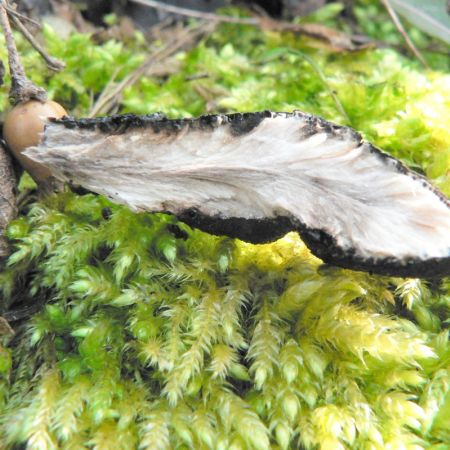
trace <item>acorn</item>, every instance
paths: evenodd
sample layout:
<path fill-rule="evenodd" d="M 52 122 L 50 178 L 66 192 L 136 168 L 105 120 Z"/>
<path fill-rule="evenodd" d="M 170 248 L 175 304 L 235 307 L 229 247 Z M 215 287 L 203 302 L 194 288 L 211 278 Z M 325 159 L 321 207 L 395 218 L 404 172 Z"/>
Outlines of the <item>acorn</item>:
<path fill-rule="evenodd" d="M 41 102 L 37 100 L 31 100 L 26 102 L 17 104 L 6 116 L 3 126 L 3 137 L 13 154 L 23 167 L 32 177 L 38 183 L 44 183 L 51 176 L 51 172 L 44 166 L 31 160 L 21 153 L 27 148 L 41 143 L 46 122 L 50 118 L 61 118 L 68 114 L 63 107 L 54 101 L 49 101 Z"/>

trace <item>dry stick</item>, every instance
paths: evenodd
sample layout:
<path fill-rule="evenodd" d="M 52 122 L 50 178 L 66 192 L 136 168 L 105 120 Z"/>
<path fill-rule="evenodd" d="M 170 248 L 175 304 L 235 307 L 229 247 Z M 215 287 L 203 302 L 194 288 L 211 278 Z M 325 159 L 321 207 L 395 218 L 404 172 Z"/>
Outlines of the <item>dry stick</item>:
<path fill-rule="evenodd" d="M 154 63 L 158 62 L 165 57 L 170 55 L 167 46 L 151 54 L 150 56 L 146 61 L 133 72 L 123 79 L 121 82 L 114 86 L 114 79 L 112 79 L 95 103 L 88 115 L 88 117 L 93 117 L 103 112 L 107 112 L 104 110 L 109 107 L 111 102 L 116 98 L 129 86 L 134 84 L 142 74 L 146 72 Z"/>
<path fill-rule="evenodd" d="M 154 0 L 131 0 L 132 2 L 171 13 L 214 22 L 220 22 L 244 25 L 249 25 L 264 28 L 264 27 L 284 31 L 289 31 L 303 34 L 307 36 L 325 41 L 334 47 L 347 50 L 353 50 L 359 47 L 352 42 L 351 37 L 343 33 L 319 24 L 294 24 L 289 22 L 273 20 L 267 17 L 240 18 L 195 10 L 161 3 Z"/>
<path fill-rule="evenodd" d="M 9 246 L 7 240 L 4 236 L 4 233 L 9 222 L 14 219 L 17 213 L 16 192 L 16 179 L 11 158 L 1 142 L 0 144 L 0 261 L 1 261 L 8 257 L 10 252 Z M 0 59 L 0 85 L 3 85 L 3 78 L 5 73 L 5 69 L 2 61 Z M 1 336 L 2 320 L 0 316 L 0 334 Z"/>
<path fill-rule="evenodd" d="M 41 25 L 38 22 L 31 18 L 25 15 L 20 13 L 14 9 L 7 5 L 4 6 L 10 16 L 12 15 L 16 17 L 21 20 L 26 21 L 30 23 L 39 29 L 41 29 Z"/>
<path fill-rule="evenodd" d="M 206 32 L 211 26 L 206 27 L 199 27 L 195 29 L 190 28 L 175 40 L 150 55 L 135 71 L 131 73 L 110 90 L 106 87 L 102 94 L 94 105 L 89 114 L 88 117 L 93 117 L 101 112 L 105 112 L 105 108 L 109 106 L 113 100 L 119 96 L 127 87 L 132 85 L 156 63 L 159 62 L 168 57 L 183 47 L 198 36 Z"/>
<path fill-rule="evenodd" d="M 109 98 L 110 92 L 115 86 L 115 81 L 119 73 L 120 73 L 121 67 L 117 67 L 112 74 L 107 83 L 98 97 L 94 103 L 94 94 L 91 90 L 90 101 L 91 106 L 89 110 L 88 117 L 93 117 L 101 112 L 105 112 L 103 109 L 109 102 L 111 99 Z"/>
<path fill-rule="evenodd" d="M 15 15 L 11 14 L 11 19 L 14 24 L 28 41 L 32 46 L 42 57 L 45 61 L 48 68 L 52 70 L 57 72 L 63 70 L 65 67 L 65 63 L 56 58 L 49 55 L 44 49 L 35 39 L 29 31 Z"/>
<path fill-rule="evenodd" d="M 10 335 L 14 335 L 16 333 L 15 332 L 9 324 L 7 318 L 5 317 L 0 316 L 0 336 Z"/>
<path fill-rule="evenodd" d="M 229 23 L 248 25 L 259 25 L 259 19 L 253 18 L 239 18 L 200 11 L 167 4 L 163 4 L 157 1 L 149 0 L 131 0 L 132 2 L 157 9 L 163 11 L 184 16 L 211 21 L 217 21 Z"/>
<path fill-rule="evenodd" d="M 18 309 L 12 309 L 3 313 L 3 316 L 0 316 L 0 336 L 3 328 L 3 334 L 15 334 L 15 332 L 10 326 L 7 322 L 16 322 L 22 320 L 31 316 L 41 310 L 43 306 L 43 302 L 39 302 L 30 306 Z"/>
<path fill-rule="evenodd" d="M 17 214 L 16 199 L 16 179 L 13 168 L 12 160 L 5 148 L 0 143 L 0 260 L 1 260 L 9 255 L 9 247 L 7 241 L 4 236 L 4 232 L 9 222 L 15 218 Z"/>
<path fill-rule="evenodd" d="M 0 24 L 3 29 L 8 53 L 8 57 L 11 79 L 10 101 L 15 104 L 33 99 L 41 101 L 46 101 L 47 97 L 46 91 L 42 88 L 37 86 L 26 77 L 24 69 L 21 63 L 12 33 L 5 5 L 6 5 L 5 0 L 1 0 L 0 7 Z"/>
<path fill-rule="evenodd" d="M 405 40 L 407 45 L 420 62 L 428 69 L 430 68 L 428 64 L 414 44 L 411 40 L 409 36 L 403 26 L 397 14 L 392 7 L 389 2 L 389 0 L 380 0 L 386 9 L 390 16 L 394 24 L 398 30 Z"/>

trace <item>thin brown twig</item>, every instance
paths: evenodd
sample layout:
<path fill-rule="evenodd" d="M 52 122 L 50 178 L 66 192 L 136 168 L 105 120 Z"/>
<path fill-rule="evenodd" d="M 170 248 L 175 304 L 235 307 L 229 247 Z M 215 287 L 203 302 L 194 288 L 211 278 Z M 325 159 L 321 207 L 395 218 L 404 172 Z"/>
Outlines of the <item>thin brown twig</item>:
<path fill-rule="evenodd" d="M 164 18 L 160 21 L 150 27 L 148 31 L 146 31 L 146 35 L 149 41 L 159 41 L 163 40 L 162 36 L 166 30 L 172 27 L 173 27 L 173 20 L 169 17 L 165 17 L 167 18 Z"/>
<path fill-rule="evenodd" d="M 206 20 L 209 21 L 215 21 L 238 24 L 249 25 L 259 25 L 259 20 L 255 18 L 241 18 L 200 11 L 173 5 L 165 4 L 152 0 L 131 0 L 132 2 L 157 9 L 163 11 L 188 17 Z"/>
<path fill-rule="evenodd" d="M 193 81 L 208 78 L 211 76 L 208 73 L 204 72 L 205 73 L 201 73 L 193 74 L 184 78 L 185 81 Z"/>
<path fill-rule="evenodd" d="M 46 63 L 48 68 L 52 70 L 57 72 L 63 70 L 65 67 L 65 63 L 56 58 L 50 56 L 40 44 L 36 41 L 34 37 L 29 31 L 15 15 L 11 14 L 10 17 L 13 23 L 37 52 L 40 54 Z"/>
<path fill-rule="evenodd" d="M 0 336 L 10 335 L 11 336 L 15 334 L 14 330 L 12 328 L 9 324 L 7 319 L 4 317 L 0 316 Z"/>
<path fill-rule="evenodd" d="M 12 15 L 23 21 L 26 21 L 33 25 L 39 29 L 41 29 L 41 25 L 38 22 L 31 18 L 25 15 L 20 13 L 16 10 L 5 4 L 5 8 L 10 16 Z"/>
<path fill-rule="evenodd" d="M 150 70 L 152 66 L 175 53 L 177 51 L 184 47 L 195 39 L 209 30 L 213 28 L 210 24 L 208 27 L 202 26 L 201 27 L 189 28 L 183 33 L 177 37 L 174 41 L 170 42 L 162 48 L 157 50 L 148 56 L 144 62 L 134 71 L 124 78 L 120 83 L 116 84 L 111 80 L 109 84 L 105 89 L 92 108 L 88 116 L 93 117 L 101 113 L 106 112 L 110 109 L 115 100 L 119 97 L 126 88 L 134 84 L 139 78 Z"/>
<path fill-rule="evenodd" d="M 120 73 L 121 67 L 116 67 L 104 88 L 100 94 L 97 99 L 94 99 L 94 94 L 91 90 L 91 101 L 90 111 L 88 115 L 89 117 L 93 117 L 98 114 L 98 113 L 108 102 L 108 97 L 112 88 L 115 86 L 115 82 L 118 75 Z"/>
<path fill-rule="evenodd" d="M 40 310 L 43 305 L 41 300 L 35 304 L 25 307 L 18 309 L 10 309 L 9 311 L 5 311 L 0 318 L 0 322 L 6 321 L 9 322 L 16 322 L 24 319 L 34 314 Z M 15 334 L 14 329 L 12 334 Z M 1 325 L 4 327 L 4 323 Z"/>
<path fill-rule="evenodd" d="M 311 23 L 309 24 L 295 24 L 290 22 L 275 20 L 268 17 L 257 17 L 241 18 L 200 11 L 188 8 L 165 4 L 154 0 L 131 0 L 132 2 L 163 11 L 184 16 L 212 22 L 220 22 L 253 26 L 281 31 L 289 31 L 307 36 L 327 42 L 333 47 L 340 50 L 352 50 L 367 47 L 368 43 L 360 45 L 350 36 L 343 33 L 320 24 Z"/>
<path fill-rule="evenodd" d="M 47 97 L 46 91 L 42 88 L 37 86 L 27 78 L 18 53 L 12 33 L 7 13 L 5 0 L 0 0 L 0 24 L 3 29 L 6 44 L 8 52 L 8 59 L 11 78 L 11 87 L 9 95 L 10 99 L 14 104 L 34 99 L 41 101 L 45 101 Z"/>
<path fill-rule="evenodd" d="M 95 103 L 88 115 L 88 117 L 93 117 L 101 113 L 107 112 L 110 106 L 121 94 L 127 87 L 133 85 L 143 73 L 147 72 L 152 65 L 170 54 L 170 50 L 168 53 L 168 47 L 166 46 L 151 54 L 149 58 L 133 72 L 126 76 L 122 81 L 117 84 L 114 83 L 114 79 L 111 79 L 100 96 Z"/>
<path fill-rule="evenodd" d="M 0 261 L 9 255 L 10 251 L 8 243 L 4 236 L 4 233 L 9 222 L 15 218 L 17 214 L 16 185 L 17 181 L 14 173 L 12 160 L 10 156 L 3 145 L 0 142 Z"/>
<path fill-rule="evenodd" d="M 418 49 L 417 49 L 404 28 L 397 14 L 390 4 L 389 0 L 381 0 L 381 2 L 384 6 L 391 18 L 394 24 L 404 39 L 407 45 L 416 57 L 423 65 L 424 67 L 428 69 L 430 68 L 428 64 Z"/>

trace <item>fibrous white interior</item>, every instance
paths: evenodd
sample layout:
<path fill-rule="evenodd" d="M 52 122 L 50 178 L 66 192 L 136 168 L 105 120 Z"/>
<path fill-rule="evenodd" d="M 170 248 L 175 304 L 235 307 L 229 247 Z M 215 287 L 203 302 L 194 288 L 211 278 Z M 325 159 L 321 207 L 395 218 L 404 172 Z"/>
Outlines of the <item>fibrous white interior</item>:
<path fill-rule="evenodd" d="M 109 134 L 98 131 L 78 128 L 69 129 L 60 124 L 48 124 L 44 144 L 27 150 L 26 155 L 47 166 L 60 178 L 69 180 L 137 210 L 178 212 L 194 206 L 207 215 L 227 217 L 258 218 L 281 216 L 294 216 L 308 227 L 321 229 L 335 238 L 339 246 L 346 250 L 354 249 L 359 257 L 379 259 L 387 257 L 428 259 L 450 256 L 450 204 L 434 192 L 429 184 L 398 169 L 397 161 L 373 151 L 369 143 L 361 143 L 357 135 L 349 129 L 340 129 L 339 133 L 318 127 L 313 134 L 304 114 L 273 114 L 247 133 L 235 135 L 227 122 L 213 128 L 191 127 L 187 124 L 180 132 L 155 131 L 150 127 L 132 129 L 122 134 Z"/>

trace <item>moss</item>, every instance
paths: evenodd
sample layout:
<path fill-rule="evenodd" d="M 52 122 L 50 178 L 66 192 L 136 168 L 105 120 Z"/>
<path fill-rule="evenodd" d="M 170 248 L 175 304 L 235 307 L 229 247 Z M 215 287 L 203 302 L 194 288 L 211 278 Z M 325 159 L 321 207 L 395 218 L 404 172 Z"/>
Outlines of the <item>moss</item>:
<path fill-rule="evenodd" d="M 67 192 L 25 205 L 21 216 L 7 231 L 15 250 L 0 275 L 0 290 L 4 303 L 14 308 L 37 306 L 39 311 L 18 326 L 14 338 L 3 337 L 0 352 L 0 400 L 3 406 L 0 422 L 3 447 L 16 449 L 22 443 L 31 449 L 130 449 L 201 448 L 227 449 L 309 448 L 332 449 L 449 449 L 450 393 L 450 347 L 449 342 L 450 282 L 387 278 L 323 266 L 293 233 L 272 244 L 256 246 L 191 230 L 168 215 L 133 213 L 98 196 Z M 443 118 L 450 116 L 448 73 L 421 70 L 417 63 L 391 50 L 368 50 L 347 54 L 314 47 L 316 43 L 297 36 L 224 25 L 193 49 L 177 55 L 180 71 L 166 78 L 146 77 L 125 92 L 121 110 L 143 113 L 162 111 L 171 116 L 197 115 L 207 111 L 304 110 L 354 127 L 366 137 L 430 178 L 449 195 L 450 132 Z M 85 115 L 110 78 L 123 79 L 144 57 L 139 40 L 126 47 L 113 41 L 95 46 L 86 35 L 75 35 L 62 43 L 47 29 L 48 49 L 68 62 L 68 70 L 49 79 L 35 55 L 21 42 L 22 51 L 33 78 L 49 87 L 50 94 L 72 108 L 73 115 Z M 346 115 L 339 108 L 329 89 L 335 92 Z M 205 79 L 191 76 L 207 73 Z M 326 20 L 334 20 L 330 9 Z"/>

